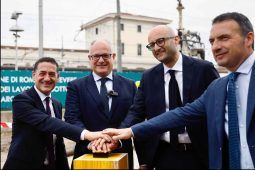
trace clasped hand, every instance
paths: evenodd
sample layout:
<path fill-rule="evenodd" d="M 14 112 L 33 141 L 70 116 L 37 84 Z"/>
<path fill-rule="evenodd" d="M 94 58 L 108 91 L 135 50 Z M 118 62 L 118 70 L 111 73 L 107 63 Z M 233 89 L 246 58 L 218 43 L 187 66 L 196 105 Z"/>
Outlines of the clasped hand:
<path fill-rule="evenodd" d="M 130 128 L 123 129 L 119 129 L 109 128 L 99 132 L 89 132 L 88 134 L 89 138 L 86 138 L 91 141 L 87 148 L 90 150 L 92 150 L 93 153 L 98 152 L 103 152 L 105 153 L 110 152 L 114 150 L 120 146 L 119 140 L 122 139 L 128 139 L 132 137 L 132 133 Z"/>

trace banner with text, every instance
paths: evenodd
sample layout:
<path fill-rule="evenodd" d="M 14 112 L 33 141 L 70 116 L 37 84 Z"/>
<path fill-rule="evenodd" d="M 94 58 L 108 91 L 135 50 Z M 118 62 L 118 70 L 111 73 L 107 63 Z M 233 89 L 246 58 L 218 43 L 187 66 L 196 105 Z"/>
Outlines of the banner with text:
<path fill-rule="evenodd" d="M 30 70 L 21 70 L 17 71 L 11 70 L 1 70 L 1 110 L 6 109 L 7 110 L 12 108 L 11 104 L 13 97 L 25 90 L 33 86 L 34 82 L 32 78 L 32 71 Z M 59 81 L 57 85 L 54 89 L 52 93 L 52 96 L 61 102 L 64 107 L 66 94 L 67 88 L 66 90 L 67 83 L 77 78 L 83 77 L 89 75 L 91 71 L 61 71 Z M 139 82 L 142 73 L 140 72 L 121 72 L 123 73 L 118 73 L 118 74 L 133 80 Z"/>

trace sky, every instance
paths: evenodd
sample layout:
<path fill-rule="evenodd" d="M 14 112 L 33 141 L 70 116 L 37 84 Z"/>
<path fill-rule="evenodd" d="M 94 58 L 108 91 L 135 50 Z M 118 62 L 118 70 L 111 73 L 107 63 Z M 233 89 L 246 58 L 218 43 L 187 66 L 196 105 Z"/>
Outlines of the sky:
<path fill-rule="evenodd" d="M 43 23 L 44 47 L 62 48 L 62 38 L 64 48 L 73 49 L 85 49 L 85 33 L 79 31 L 81 25 L 110 12 L 116 12 L 116 0 L 43 0 Z M 247 16 L 251 21 L 254 26 L 255 24 L 255 11 L 254 13 L 255 0 L 182 0 L 182 3 L 185 9 L 183 11 L 183 25 L 186 30 L 196 31 L 200 34 L 202 42 L 205 44 L 206 58 L 208 60 L 214 62 L 211 52 L 208 40 L 211 26 L 211 22 L 214 17 L 225 12 L 240 12 Z M 22 36 L 18 40 L 18 46 L 25 46 L 38 47 L 39 42 L 38 9 L 39 0 L 1 0 L 1 45 L 14 45 L 14 37 L 9 30 L 15 24 L 15 20 L 10 19 L 11 15 L 15 10 L 24 13 L 18 17 L 18 25 L 24 29 L 24 31 L 18 35 Z M 178 21 L 177 0 L 120 0 L 121 12 L 163 18 L 173 20 L 171 26 L 178 29 Z"/>

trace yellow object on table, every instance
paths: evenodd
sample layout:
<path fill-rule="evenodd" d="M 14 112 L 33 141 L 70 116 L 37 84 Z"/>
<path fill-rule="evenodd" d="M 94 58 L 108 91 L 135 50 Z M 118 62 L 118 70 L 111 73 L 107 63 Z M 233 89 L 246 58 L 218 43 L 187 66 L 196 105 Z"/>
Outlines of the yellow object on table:
<path fill-rule="evenodd" d="M 73 168 L 76 169 L 128 169 L 128 157 L 127 153 L 112 153 L 108 155 L 110 156 L 106 158 L 97 158 L 93 157 L 93 154 L 85 154 L 73 160 Z"/>

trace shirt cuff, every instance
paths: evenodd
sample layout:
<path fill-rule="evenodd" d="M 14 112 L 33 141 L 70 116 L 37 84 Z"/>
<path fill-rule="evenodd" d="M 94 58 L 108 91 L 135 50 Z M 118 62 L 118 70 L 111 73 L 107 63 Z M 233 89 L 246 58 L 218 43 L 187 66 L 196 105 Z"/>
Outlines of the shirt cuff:
<path fill-rule="evenodd" d="M 130 128 L 131 130 L 132 137 L 135 138 L 132 128 Z"/>
<path fill-rule="evenodd" d="M 80 140 L 85 140 L 85 134 L 87 131 L 88 130 L 84 129 L 81 134 L 80 136 Z"/>
<path fill-rule="evenodd" d="M 87 144 L 87 149 L 90 150 L 90 146 L 92 142 L 89 142 L 88 146 Z"/>
<path fill-rule="evenodd" d="M 120 139 L 119 141 L 118 141 L 120 145 L 117 149 L 123 148 L 122 147 L 122 143 Z"/>

